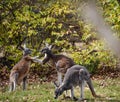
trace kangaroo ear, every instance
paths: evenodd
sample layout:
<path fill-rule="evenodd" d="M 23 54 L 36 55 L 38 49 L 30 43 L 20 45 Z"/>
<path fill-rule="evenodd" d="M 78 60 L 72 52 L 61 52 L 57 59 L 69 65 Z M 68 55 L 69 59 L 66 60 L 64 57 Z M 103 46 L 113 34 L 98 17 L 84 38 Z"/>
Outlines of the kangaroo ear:
<path fill-rule="evenodd" d="M 53 46 L 51 45 L 48 46 L 49 50 L 51 50 Z"/>
<path fill-rule="evenodd" d="M 45 43 L 45 45 L 48 49 L 49 47 L 49 50 L 51 50 L 53 46 L 48 44 L 49 43 Z"/>
<path fill-rule="evenodd" d="M 47 43 L 44 44 L 46 45 L 44 46 L 49 47 L 49 44 Z"/>
<path fill-rule="evenodd" d="M 19 45 L 18 49 L 24 51 L 24 47 L 20 46 Z"/>
<path fill-rule="evenodd" d="M 21 50 L 26 50 L 24 49 L 26 45 L 25 46 L 27 37 L 25 37 L 22 41 L 21 40 L 17 46 L 18 49 Z M 24 45 L 24 46 L 21 45 L 25 44 Z"/>
<path fill-rule="evenodd" d="M 26 43 L 24 43 L 23 46 L 24 49 L 28 48 L 26 47 Z"/>
<path fill-rule="evenodd" d="M 53 83 L 56 89 L 57 88 L 59 87 L 55 81 Z"/>
<path fill-rule="evenodd" d="M 19 44 L 18 49 L 24 51 L 26 48 L 26 44 L 22 45 L 24 46 L 20 45 Z"/>
<path fill-rule="evenodd" d="M 26 41 L 25 40 L 22 47 L 23 49 L 23 56 L 25 53 L 26 48 L 27 49 L 26 45 Z"/>

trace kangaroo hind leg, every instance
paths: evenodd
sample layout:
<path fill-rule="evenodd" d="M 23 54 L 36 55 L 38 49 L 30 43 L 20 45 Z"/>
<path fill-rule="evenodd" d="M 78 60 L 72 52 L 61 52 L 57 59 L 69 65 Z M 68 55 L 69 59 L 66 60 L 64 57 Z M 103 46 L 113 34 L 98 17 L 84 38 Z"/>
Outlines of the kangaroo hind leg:
<path fill-rule="evenodd" d="M 62 83 L 62 73 L 58 71 L 57 73 L 58 75 L 58 85 L 61 85 Z"/>
<path fill-rule="evenodd" d="M 23 90 L 27 89 L 26 88 L 26 83 L 27 77 L 26 75 L 23 79 Z"/>
<path fill-rule="evenodd" d="M 9 86 L 10 88 L 9 87 L 9 92 L 13 91 L 13 86 L 14 88 L 13 82 L 10 82 Z"/>
<path fill-rule="evenodd" d="M 74 90 L 72 86 L 71 91 L 71 96 L 69 96 L 73 99 L 72 100 L 76 101 L 79 100 L 75 97 L 74 93 Z"/>
<path fill-rule="evenodd" d="M 80 85 L 80 90 L 81 94 L 80 95 L 80 99 L 78 100 L 84 100 L 84 92 L 85 80 L 86 75 L 85 74 L 85 70 L 84 69 L 80 69 L 79 74 L 79 81 L 80 83 L 79 87 Z"/>
<path fill-rule="evenodd" d="M 14 73 L 11 77 L 10 75 L 10 91 L 9 89 L 10 92 L 15 90 L 16 89 L 16 85 L 18 80 L 18 73 Z"/>

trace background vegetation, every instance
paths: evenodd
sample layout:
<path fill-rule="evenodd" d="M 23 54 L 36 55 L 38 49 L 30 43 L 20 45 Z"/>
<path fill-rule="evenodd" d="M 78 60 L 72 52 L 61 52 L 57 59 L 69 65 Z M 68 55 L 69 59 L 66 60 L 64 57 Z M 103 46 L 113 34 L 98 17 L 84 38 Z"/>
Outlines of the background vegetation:
<path fill-rule="evenodd" d="M 80 8 L 79 6 L 80 0 L 1 0 L 0 3 L 0 59 L 0 65 L 1 77 L 5 75 L 9 77 L 9 71 L 16 62 L 18 62 L 22 55 L 21 51 L 17 49 L 17 47 L 22 40 L 26 37 L 27 37 L 27 46 L 32 49 L 34 49 L 33 51 L 33 55 L 31 56 L 37 55 L 41 56 L 39 52 L 44 46 L 45 41 L 46 42 L 54 45 L 53 50 L 56 53 L 62 53 L 66 54 L 75 60 L 76 63 L 79 64 L 83 65 L 87 67 L 91 73 L 102 73 L 106 71 L 107 73 L 110 69 L 115 70 L 119 68 L 119 59 L 110 51 L 108 47 L 106 48 L 107 44 L 104 41 L 104 39 L 99 39 L 96 35 L 95 29 L 93 29 L 92 25 L 88 24 L 85 23 L 81 17 L 81 13 L 76 11 Z M 97 5 L 99 10 L 103 10 L 103 16 L 108 24 L 110 24 L 112 30 L 116 30 L 114 35 L 120 37 L 120 5 L 119 1 L 115 0 L 97 0 Z M 52 73 L 53 69 L 51 72 L 51 67 L 47 65 L 45 66 L 38 65 L 33 63 L 31 71 L 36 73 L 41 76 L 44 77 L 50 73 Z M 5 69 L 6 67 L 7 71 L 2 69 Z M 83 6 L 85 3 L 84 1 Z"/>

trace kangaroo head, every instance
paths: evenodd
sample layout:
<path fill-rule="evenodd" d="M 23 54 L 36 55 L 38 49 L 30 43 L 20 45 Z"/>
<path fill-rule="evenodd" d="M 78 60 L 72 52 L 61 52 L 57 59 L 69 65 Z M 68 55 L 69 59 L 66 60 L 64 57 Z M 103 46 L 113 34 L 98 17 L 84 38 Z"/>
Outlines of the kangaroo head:
<path fill-rule="evenodd" d="M 62 88 L 58 88 L 55 90 L 55 94 L 54 98 L 57 99 L 63 92 Z"/>
<path fill-rule="evenodd" d="M 57 99 L 64 91 L 63 87 L 61 86 L 63 85 L 59 86 L 54 82 L 54 84 L 56 88 L 54 94 L 55 95 L 54 98 Z"/>
<path fill-rule="evenodd" d="M 25 56 L 31 54 L 32 50 L 26 47 L 25 43 L 24 46 L 19 46 L 19 49 L 23 51 L 23 55 Z"/>
<path fill-rule="evenodd" d="M 41 53 L 46 54 L 50 54 L 51 52 L 52 45 L 47 46 L 49 45 L 46 46 L 46 47 L 41 50 Z"/>
<path fill-rule="evenodd" d="M 23 51 L 23 55 L 25 56 L 31 54 L 32 51 L 28 48 L 26 46 L 26 41 L 27 37 L 25 37 L 17 46 L 18 49 Z"/>
<path fill-rule="evenodd" d="M 24 55 L 28 55 L 31 54 L 32 50 L 31 52 L 31 49 L 27 48 L 25 49 L 24 49 L 23 53 Z"/>

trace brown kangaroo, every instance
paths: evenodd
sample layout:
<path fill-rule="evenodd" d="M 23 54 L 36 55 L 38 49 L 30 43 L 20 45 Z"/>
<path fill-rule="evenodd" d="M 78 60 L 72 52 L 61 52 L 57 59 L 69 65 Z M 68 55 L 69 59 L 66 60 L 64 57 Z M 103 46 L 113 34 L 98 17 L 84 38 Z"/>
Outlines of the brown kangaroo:
<path fill-rule="evenodd" d="M 10 91 L 9 89 L 10 92 L 15 90 L 17 84 L 18 86 L 22 81 L 23 83 L 23 90 L 27 89 L 26 88 L 26 81 L 28 73 L 30 69 L 31 62 L 35 62 L 33 61 L 37 58 L 35 57 L 30 57 L 29 55 L 31 54 L 31 50 L 30 49 L 25 47 L 24 45 L 24 47 L 20 46 L 21 50 L 23 50 L 23 56 L 21 60 L 12 68 L 10 75 Z"/>
<path fill-rule="evenodd" d="M 45 54 L 44 59 L 42 61 L 43 65 L 44 64 L 50 60 L 52 60 L 52 61 L 56 68 L 58 76 L 58 83 L 59 85 L 62 84 L 62 73 L 66 73 L 67 69 L 76 64 L 75 63 L 71 58 L 70 58 L 64 55 L 60 54 L 56 55 L 58 54 L 53 54 L 51 50 L 52 46 L 52 45 L 48 46 L 47 46 L 41 50 L 41 53 Z"/>

